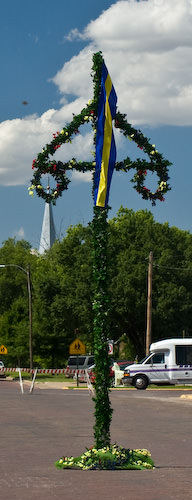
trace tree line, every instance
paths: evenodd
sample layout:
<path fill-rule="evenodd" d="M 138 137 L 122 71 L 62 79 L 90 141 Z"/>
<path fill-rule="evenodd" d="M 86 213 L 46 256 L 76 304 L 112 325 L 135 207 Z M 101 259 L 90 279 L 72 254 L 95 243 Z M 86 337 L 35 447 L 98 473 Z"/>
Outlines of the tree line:
<path fill-rule="evenodd" d="M 121 207 L 116 217 L 108 221 L 108 274 L 110 339 L 114 340 L 115 350 L 113 355 L 117 358 L 124 357 L 132 359 L 142 357 L 145 353 L 147 298 L 147 281 L 149 252 L 153 252 L 152 334 L 152 342 L 162 338 L 192 336 L 192 236 L 190 232 L 181 230 L 166 223 L 162 224 L 156 222 L 151 212 L 146 210 L 134 211 Z M 80 224 L 69 228 L 62 241 L 56 241 L 51 249 L 41 256 L 31 250 L 30 244 L 24 240 L 18 241 L 11 238 L 4 242 L 0 250 L 0 264 L 14 264 L 25 270 L 29 264 L 32 289 L 32 311 L 33 355 L 34 365 L 40 367 L 63 367 L 68 359 L 70 343 L 78 336 L 86 346 L 86 353 L 93 352 L 93 313 L 92 309 L 93 295 L 92 260 L 93 254 L 91 225 L 85 226 Z M 18 267 L 8 266 L 0 269 L 0 344 L 7 347 L 9 353 L 5 356 L 1 356 L 6 366 L 29 366 L 29 322 L 28 293 L 26 275 Z"/>

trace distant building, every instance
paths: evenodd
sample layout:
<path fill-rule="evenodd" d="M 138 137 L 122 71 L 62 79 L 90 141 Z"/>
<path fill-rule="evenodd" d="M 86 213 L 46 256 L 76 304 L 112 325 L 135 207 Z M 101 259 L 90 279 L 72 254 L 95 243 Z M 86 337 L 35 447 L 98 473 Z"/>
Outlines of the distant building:
<path fill-rule="evenodd" d="M 50 203 L 45 202 L 45 207 L 43 221 L 41 234 L 39 250 L 39 254 L 44 254 L 45 250 L 49 250 L 52 246 L 56 238 L 54 222 L 53 218 L 52 207 L 51 203 Z M 49 185 L 47 189 L 49 190 Z"/>

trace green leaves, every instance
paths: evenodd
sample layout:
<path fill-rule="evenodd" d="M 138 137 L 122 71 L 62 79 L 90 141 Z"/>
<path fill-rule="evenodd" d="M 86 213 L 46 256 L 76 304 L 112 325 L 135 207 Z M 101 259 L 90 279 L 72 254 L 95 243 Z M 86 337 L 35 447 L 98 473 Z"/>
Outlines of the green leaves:
<path fill-rule="evenodd" d="M 44 367 L 52 367 L 53 358 L 56 367 L 63 367 L 69 355 L 69 345 L 75 338 L 74 328 L 79 328 L 81 337 L 87 348 L 87 352 L 93 351 L 93 317 L 96 311 L 94 326 L 103 341 L 107 337 L 118 342 L 122 337 L 123 352 L 131 352 L 125 357 L 132 360 L 136 354 L 140 359 L 144 354 L 144 343 L 146 328 L 147 277 L 149 253 L 152 249 L 154 255 L 153 278 L 153 341 L 172 335 L 182 336 L 185 329 L 185 335 L 192 336 L 192 235 L 175 227 L 155 222 L 152 213 L 146 210 L 135 212 L 122 207 L 116 216 L 107 224 L 108 238 L 104 261 L 99 272 L 94 268 L 94 283 L 92 274 L 93 252 L 97 253 L 97 265 L 101 264 L 101 259 L 103 243 L 102 214 L 98 213 L 98 249 L 92 246 L 92 226 L 84 227 L 80 225 L 71 228 L 61 242 L 57 241 L 49 252 L 42 257 L 30 254 L 30 245 L 26 242 L 17 242 L 13 240 L 7 240 L 0 249 L 0 264 L 13 263 L 25 268 L 29 262 L 31 267 L 34 358 Z M 13 268 L 2 268 L 0 272 L 0 342 L 8 347 L 7 366 L 17 363 L 17 337 L 24 349 L 21 353 L 21 365 L 29 362 L 28 330 L 28 300 L 27 281 L 25 273 Z M 109 328 L 103 338 L 103 331 L 107 317 L 109 322 Z M 116 356 L 120 358 L 122 354 L 115 351 Z M 109 288 L 108 292 L 105 283 L 106 278 Z M 100 341 L 96 351 L 100 350 Z M 93 297 L 93 284 L 95 289 Z"/>
<path fill-rule="evenodd" d="M 96 447 L 92 447 L 80 456 L 78 457 L 63 457 L 59 460 L 55 462 L 55 466 L 59 469 L 74 469 L 78 468 L 84 470 L 115 470 L 128 469 L 135 470 L 154 469 L 154 463 L 148 450 L 144 449 L 132 450 L 124 448 L 115 444 L 97 449 Z"/>
<path fill-rule="evenodd" d="M 94 334 L 94 351 L 96 368 L 95 369 L 96 374 L 95 389 L 96 395 L 94 399 L 95 407 L 95 417 L 94 434 L 96 447 L 99 448 L 110 444 L 110 424 L 112 416 L 112 411 L 109 398 L 110 380 L 109 374 L 110 370 L 110 365 L 107 340 L 109 337 L 109 308 L 107 266 L 107 250 L 108 230 L 107 217 L 108 209 L 102 209 L 99 207 L 94 207 L 94 216 L 92 224 L 93 256 L 93 268 L 94 290 L 93 310 L 94 314 L 93 328 Z"/>

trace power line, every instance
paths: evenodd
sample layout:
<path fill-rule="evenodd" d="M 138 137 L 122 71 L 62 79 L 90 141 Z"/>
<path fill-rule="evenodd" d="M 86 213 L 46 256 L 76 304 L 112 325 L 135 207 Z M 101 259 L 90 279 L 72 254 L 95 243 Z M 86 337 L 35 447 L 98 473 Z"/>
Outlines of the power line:
<path fill-rule="evenodd" d="M 181 267 L 178 268 L 174 267 L 163 266 L 158 264 L 153 263 L 153 266 L 156 267 L 162 268 L 170 270 L 176 270 L 180 271 L 184 270 L 188 271 L 192 271 L 192 267 L 189 268 Z"/>

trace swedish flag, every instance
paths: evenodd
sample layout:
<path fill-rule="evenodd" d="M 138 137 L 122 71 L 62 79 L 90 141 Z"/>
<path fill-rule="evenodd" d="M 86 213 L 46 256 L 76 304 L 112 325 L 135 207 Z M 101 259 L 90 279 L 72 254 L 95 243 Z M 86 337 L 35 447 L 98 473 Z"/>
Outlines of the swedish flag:
<path fill-rule="evenodd" d="M 108 203 L 110 185 L 116 158 L 116 149 L 113 131 L 112 128 L 112 121 L 115 117 L 116 111 L 117 96 L 107 69 L 103 61 L 101 83 L 101 92 L 98 109 L 97 131 L 96 136 L 96 163 L 94 189 L 94 205 L 102 207 L 106 207 Z"/>

